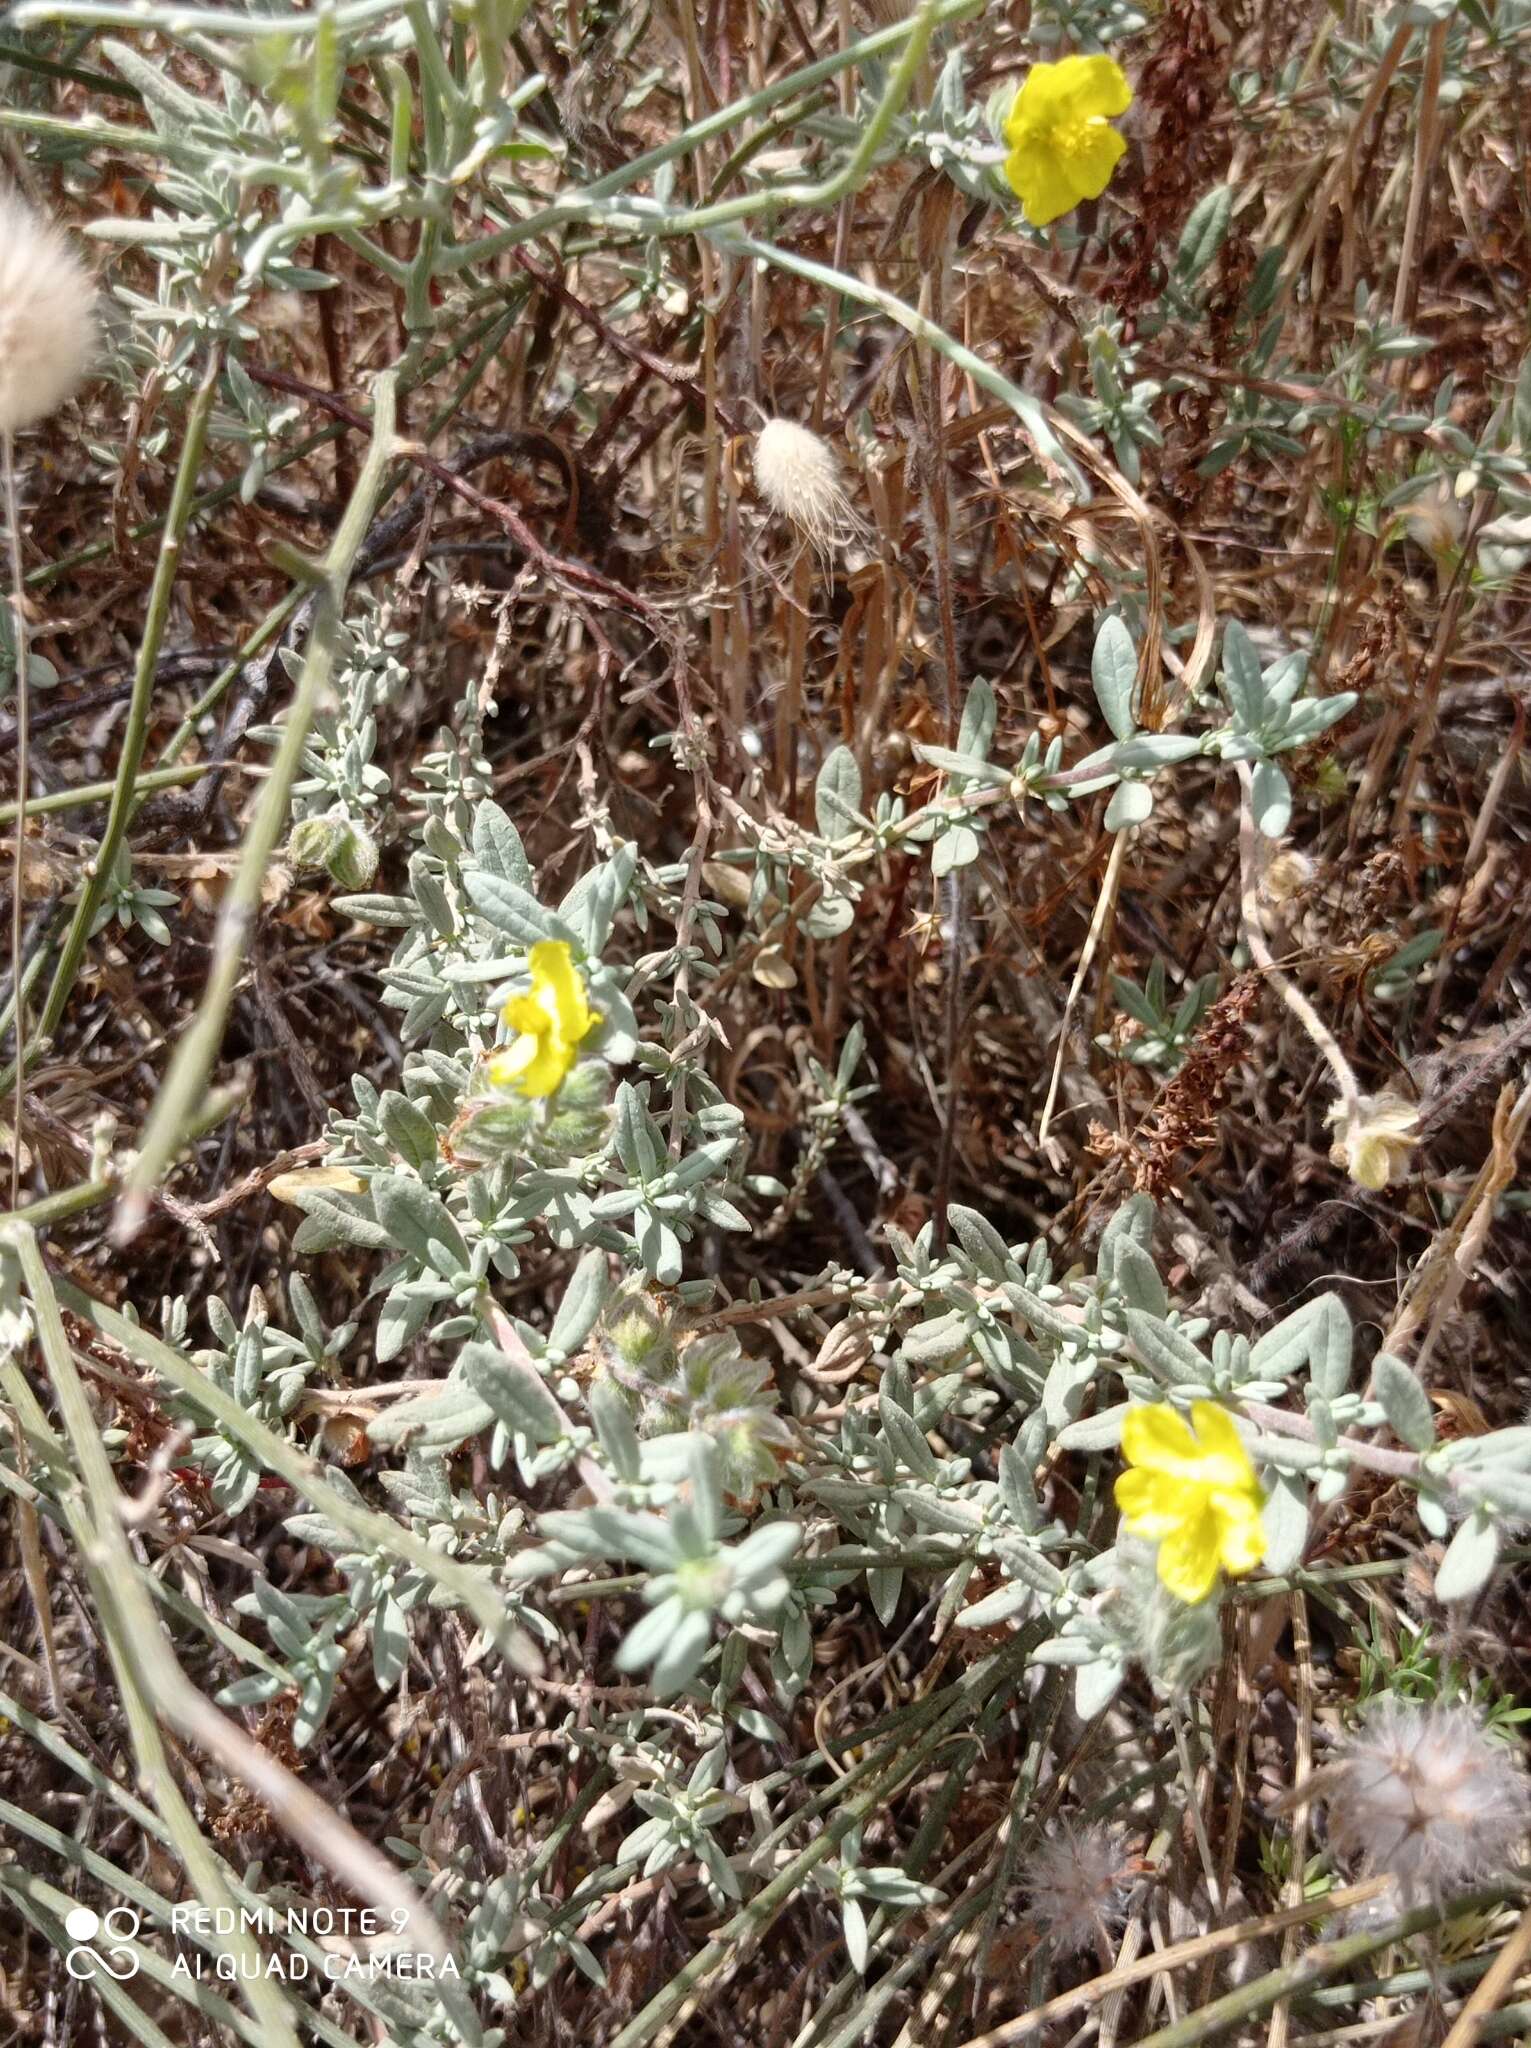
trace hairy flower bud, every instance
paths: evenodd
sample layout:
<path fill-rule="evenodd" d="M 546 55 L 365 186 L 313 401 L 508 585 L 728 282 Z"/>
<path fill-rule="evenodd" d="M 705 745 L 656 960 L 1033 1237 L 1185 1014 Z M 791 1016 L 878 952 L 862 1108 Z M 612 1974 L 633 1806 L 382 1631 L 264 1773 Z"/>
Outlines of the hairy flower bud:
<path fill-rule="evenodd" d="M 303 819 L 292 829 L 286 856 L 297 868 L 324 869 L 342 889 L 366 890 L 375 879 L 379 863 L 379 851 L 374 837 L 362 826 L 341 812 Z"/>
<path fill-rule="evenodd" d="M 0 193 L 0 432 L 11 433 L 35 424 L 61 406 L 84 375 L 95 342 L 94 285 L 61 233 L 14 193 Z"/>

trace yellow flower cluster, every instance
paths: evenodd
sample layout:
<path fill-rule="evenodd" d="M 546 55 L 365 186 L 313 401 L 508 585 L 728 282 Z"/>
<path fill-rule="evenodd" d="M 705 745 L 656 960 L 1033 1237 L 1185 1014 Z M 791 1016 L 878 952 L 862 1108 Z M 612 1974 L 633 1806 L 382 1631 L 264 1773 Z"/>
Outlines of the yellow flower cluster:
<path fill-rule="evenodd" d="M 1171 1594 L 1190 1605 L 1201 1602 L 1211 1591 L 1220 1566 L 1234 1576 L 1252 1570 L 1265 1554 L 1261 1491 L 1251 1461 L 1226 1410 L 1211 1401 L 1193 1403 L 1190 1424 L 1168 1403 L 1131 1407 L 1123 1424 L 1122 1453 L 1131 1469 L 1117 1478 L 1114 1495 L 1128 1533 L 1158 1544 L 1158 1578 Z"/>
<path fill-rule="evenodd" d="M 585 986 L 576 968 L 569 945 L 561 941 L 546 940 L 535 943 L 528 957 L 532 986 L 530 992 L 512 997 L 503 1007 L 503 1021 L 516 1035 L 509 1045 L 492 1055 L 488 1064 L 489 1079 L 495 1086 L 512 1086 L 531 1099 L 550 1096 L 557 1091 L 576 1061 L 579 1045 L 602 1020 L 589 1006 Z"/>
<path fill-rule="evenodd" d="M 1026 218 L 1033 226 L 1046 226 L 1085 200 L 1100 197 L 1127 145 L 1108 124 L 1109 118 L 1126 113 L 1134 94 L 1120 66 L 1105 55 L 1073 55 L 1054 63 L 1039 63 L 1029 70 L 1004 122 L 1003 133 L 1010 150 L 1004 166 L 1006 179 L 1022 202 Z"/>

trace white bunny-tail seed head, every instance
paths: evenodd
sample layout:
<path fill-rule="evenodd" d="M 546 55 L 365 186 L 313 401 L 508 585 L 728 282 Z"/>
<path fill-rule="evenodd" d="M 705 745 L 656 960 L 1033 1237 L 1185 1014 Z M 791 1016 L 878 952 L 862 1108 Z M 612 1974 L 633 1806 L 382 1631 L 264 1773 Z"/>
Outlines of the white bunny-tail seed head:
<path fill-rule="evenodd" d="M 1108 1826 L 1081 1827 L 1067 1824 L 1033 1849 L 1025 1878 L 1029 1896 L 1025 1921 L 1061 1955 L 1098 1948 L 1122 1927 L 1127 1896 L 1132 1880 L 1119 1833 Z"/>
<path fill-rule="evenodd" d="M 1510 1864 L 1531 1823 L 1531 1790 L 1517 1748 L 1489 1736 L 1474 1710 L 1462 1705 L 1413 1706 L 1390 1698 L 1375 1706 L 1324 1772 L 1330 1841 L 1343 1860 L 1372 1874 L 1391 1873 L 1405 1894 L 1440 1895 L 1484 1876 L 1498 1875 Z"/>
<path fill-rule="evenodd" d="M 86 371 L 95 342 L 95 290 L 89 275 L 61 233 L 15 193 L 0 192 L 0 432 L 10 433 L 32 426 L 58 408 L 72 392 Z"/>
<path fill-rule="evenodd" d="M 858 532 L 860 523 L 843 485 L 838 460 L 827 442 L 810 430 L 786 419 L 771 419 L 755 437 L 753 465 L 757 487 L 770 509 L 789 520 L 801 537 L 821 555 Z"/>

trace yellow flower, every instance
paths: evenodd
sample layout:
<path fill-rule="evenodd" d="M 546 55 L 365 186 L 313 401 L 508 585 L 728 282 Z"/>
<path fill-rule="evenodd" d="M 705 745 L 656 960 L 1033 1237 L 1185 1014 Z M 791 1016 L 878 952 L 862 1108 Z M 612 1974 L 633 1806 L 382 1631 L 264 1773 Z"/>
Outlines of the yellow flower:
<path fill-rule="evenodd" d="M 1340 1102 L 1331 1107 L 1327 1121 L 1340 1129 L 1330 1154 L 1332 1162 L 1345 1168 L 1353 1182 L 1374 1193 L 1408 1176 L 1412 1148 L 1418 1140 L 1418 1115 L 1414 1106 L 1397 1094 L 1387 1090 L 1379 1095 L 1357 1097 L 1353 1117 Z"/>
<path fill-rule="evenodd" d="M 1122 1439 L 1123 1457 L 1135 1469 L 1122 1474 L 1115 1483 L 1115 1498 L 1128 1533 L 1159 1543 L 1157 1568 L 1160 1581 L 1177 1598 L 1191 1605 L 1202 1601 L 1212 1588 L 1219 1566 L 1236 1575 L 1250 1571 L 1265 1554 L 1261 1493 L 1254 1469 L 1228 1413 L 1214 1402 L 1193 1403 L 1190 1426 L 1170 1404 L 1133 1406 L 1126 1415 Z"/>
<path fill-rule="evenodd" d="M 601 1022 L 598 1014 L 590 1010 L 583 981 L 575 968 L 568 944 L 544 939 L 533 945 L 529 957 L 532 986 L 530 993 L 513 997 L 503 1006 L 503 1021 L 518 1036 L 489 1060 L 489 1077 L 496 1086 L 514 1085 L 525 1097 L 546 1097 L 555 1093 L 576 1061 L 578 1044 Z"/>
<path fill-rule="evenodd" d="M 1072 55 L 1056 63 L 1036 63 L 1027 74 L 1002 128 L 1010 153 L 1004 165 L 1006 179 L 1021 200 L 1028 222 L 1042 227 L 1103 192 L 1126 146 L 1122 137 L 1107 125 L 1108 117 L 1120 115 L 1131 105 L 1133 93 L 1121 68 L 1107 55 Z"/>

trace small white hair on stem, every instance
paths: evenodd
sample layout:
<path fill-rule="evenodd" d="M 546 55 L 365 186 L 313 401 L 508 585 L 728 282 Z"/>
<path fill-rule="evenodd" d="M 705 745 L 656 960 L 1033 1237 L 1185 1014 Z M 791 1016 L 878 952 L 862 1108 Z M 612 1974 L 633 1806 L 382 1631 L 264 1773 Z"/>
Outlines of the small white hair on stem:
<path fill-rule="evenodd" d="M 822 556 L 857 533 L 862 525 L 842 482 L 840 464 L 828 443 L 809 429 L 786 419 L 772 418 L 755 435 L 753 466 L 757 489 L 772 511 L 786 518 L 809 545 Z"/>
<path fill-rule="evenodd" d="M 1327 1807 L 1330 1841 L 1345 1862 L 1371 1875 L 1392 1874 L 1403 1893 L 1438 1896 L 1482 1877 L 1500 1874 L 1510 1864 L 1531 1823 L 1531 1790 L 1516 1746 L 1494 1739 L 1471 1706 L 1456 1704 L 1413 1705 L 1390 1697 L 1375 1705 L 1317 1777 Z"/>
<path fill-rule="evenodd" d="M 85 374 L 96 340 L 95 288 L 88 272 L 60 231 L 15 192 L 0 191 L 0 433 L 10 434 L 34 425 L 61 406 Z"/>

